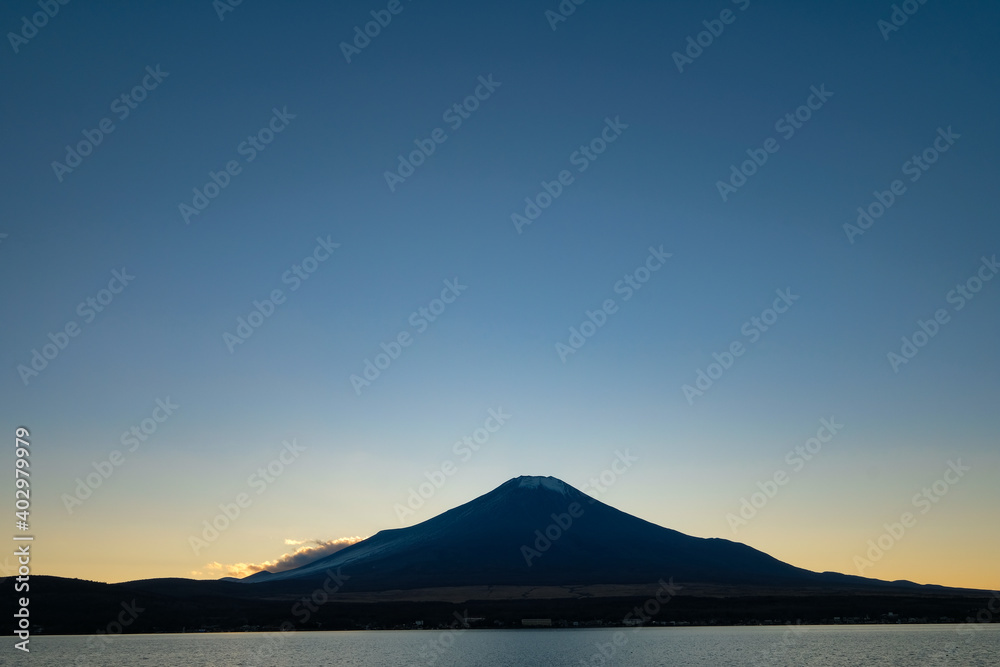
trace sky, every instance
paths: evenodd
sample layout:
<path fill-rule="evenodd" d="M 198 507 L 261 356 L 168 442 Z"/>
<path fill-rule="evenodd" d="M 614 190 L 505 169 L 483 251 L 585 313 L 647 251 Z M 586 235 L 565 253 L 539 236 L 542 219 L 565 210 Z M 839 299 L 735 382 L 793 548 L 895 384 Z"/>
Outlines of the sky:
<path fill-rule="evenodd" d="M 988 2 L 879 3 L 709 2 L 374 2 L 64 4 L 49 18 L 35 1 L 17 0 L 0 8 L 3 136 L 0 284 L 4 467 L 15 466 L 15 428 L 29 430 L 33 572 L 111 582 L 156 577 L 215 578 L 294 560 L 296 549 L 330 550 L 385 529 L 414 525 L 522 475 L 553 475 L 626 512 L 688 534 L 737 540 L 802 568 L 956 586 L 998 589 L 1000 292 L 996 214 L 999 5 Z"/>

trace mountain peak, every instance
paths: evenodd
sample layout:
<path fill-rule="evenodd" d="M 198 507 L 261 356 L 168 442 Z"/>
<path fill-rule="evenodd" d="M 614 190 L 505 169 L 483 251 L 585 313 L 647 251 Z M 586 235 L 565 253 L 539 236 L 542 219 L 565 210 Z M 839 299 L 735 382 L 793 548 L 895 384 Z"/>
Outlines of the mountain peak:
<path fill-rule="evenodd" d="M 520 476 L 510 481 L 516 483 L 516 488 L 535 489 L 541 488 L 559 493 L 563 495 L 569 495 L 570 486 L 564 482 L 554 477 L 548 476 Z"/>

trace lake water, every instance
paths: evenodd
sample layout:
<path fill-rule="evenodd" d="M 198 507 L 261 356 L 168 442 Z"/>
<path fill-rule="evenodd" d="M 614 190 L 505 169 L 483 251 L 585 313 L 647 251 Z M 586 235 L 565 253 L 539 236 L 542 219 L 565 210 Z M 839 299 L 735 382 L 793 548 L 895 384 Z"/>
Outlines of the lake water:
<path fill-rule="evenodd" d="M 98 666 L 103 667 L 292 667 L 322 665 L 353 667 L 406 667 L 411 666 L 460 667 L 500 667 L 605 665 L 695 667 L 741 666 L 796 667 L 808 666 L 847 667 L 919 666 L 994 667 L 1000 665 L 1000 624 L 984 625 L 771 626 L 767 627 L 512 630 L 242 633 L 161 635 L 129 635 L 104 638 L 77 636 L 36 636 L 30 641 L 31 655 L 13 649 L 11 636 L 0 651 L 0 665 L 29 665 L 36 667 Z"/>

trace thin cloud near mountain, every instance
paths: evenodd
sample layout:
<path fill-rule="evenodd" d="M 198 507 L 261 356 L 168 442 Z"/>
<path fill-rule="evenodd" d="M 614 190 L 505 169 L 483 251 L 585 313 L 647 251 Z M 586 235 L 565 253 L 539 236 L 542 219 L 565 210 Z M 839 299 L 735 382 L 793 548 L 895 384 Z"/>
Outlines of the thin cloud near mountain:
<path fill-rule="evenodd" d="M 343 537 L 330 540 L 305 540 L 285 539 L 284 543 L 289 546 L 304 545 L 292 552 L 285 554 L 274 560 L 257 563 L 244 563 L 224 564 L 217 562 L 213 562 L 206 565 L 207 573 L 199 571 L 191 572 L 196 576 L 213 576 L 242 578 L 264 570 L 274 573 L 280 572 L 302 566 L 320 558 L 337 552 L 367 538 L 356 536 L 351 537 Z"/>

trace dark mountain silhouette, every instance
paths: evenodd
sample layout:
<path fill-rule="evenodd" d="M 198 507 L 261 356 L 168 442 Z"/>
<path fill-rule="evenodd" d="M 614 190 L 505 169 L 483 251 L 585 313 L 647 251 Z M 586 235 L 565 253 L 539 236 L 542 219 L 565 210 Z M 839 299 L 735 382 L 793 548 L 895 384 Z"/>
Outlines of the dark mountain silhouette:
<path fill-rule="evenodd" d="M 481 618 L 482 627 L 520 627 L 522 618 L 554 618 L 563 623 L 616 624 L 664 584 L 680 590 L 658 614 L 658 622 L 724 624 L 786 621 L 833 622 L 836 617 L 896 622 L 897 614 L 936 621 L 968 618 L 989 603 L 989 592 L 885 581 L 800 569 L 747 546 L 724 539 L 700 539 L 661 527 L 613 508 L 552 477 L 519 477 L 476 499 L 412 527 L 388 530 L 296 569 L 276 573 L 260 572 L 244 579 L 196 580 L 177 578 L 151 579 L 113 584 L 31 575 L 32 618 L 43 619 L 46 634 L 104 632 L 125 609 L 137 615 L 124 632 L 179 632 L 184 630 L 297 629 L 348 629 L 414 627 L 414 619 L 425 619 L 429 627 L 446 627 L 458 615 Z M 15 598 L 8 595 L 7 613 L 14 613 Z"/>
<path fill-rule="evenodd" d="M 351 591 L 506 585 L 554 586 L 647 583 L 670 578 L 676 581 L 732 587 L 751 586 L 785 589 L 794 588 L 917 586 L 909 582 L 887 582 L 833 573 L 817 573 L 793 566 L 743 544 L 716 538 L 697 538 L 651 523 L 606 505 L 556 478 L 524 476 L 512 479 L 481 497 L 411 527 L 381 531 L 368 539 L 306 565 L 278 573 L 257 573 L 242 582 L 273 585 L 328 577 L 330 570 L 349 575 Z"/>

